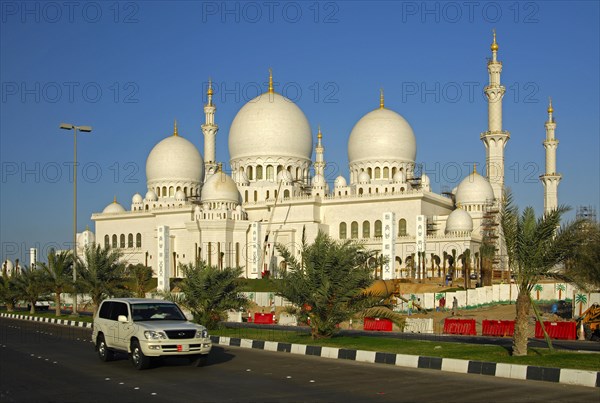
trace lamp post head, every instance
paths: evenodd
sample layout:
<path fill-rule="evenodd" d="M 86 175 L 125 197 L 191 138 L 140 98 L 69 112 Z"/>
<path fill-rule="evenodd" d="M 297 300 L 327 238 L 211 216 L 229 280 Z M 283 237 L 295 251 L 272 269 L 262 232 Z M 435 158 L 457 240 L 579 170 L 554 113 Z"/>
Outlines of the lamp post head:
<path fill-rule="evenodd" d="M 92 131 L 92 127 L 90 126 L 76 126 L 72 124 L 62 123 L 61 123 L 59 127 L 60 129 L 69 130 L 78 130 L 82 132 L 90 132 Z"/>
<path fill-rule="evenodd" d="M 75 126 L 71 124 L 63 123 L 61 123 L 59 127 L 61 128 L 59 129 L 70 130 L 71 130 L 75 128 Z"/>

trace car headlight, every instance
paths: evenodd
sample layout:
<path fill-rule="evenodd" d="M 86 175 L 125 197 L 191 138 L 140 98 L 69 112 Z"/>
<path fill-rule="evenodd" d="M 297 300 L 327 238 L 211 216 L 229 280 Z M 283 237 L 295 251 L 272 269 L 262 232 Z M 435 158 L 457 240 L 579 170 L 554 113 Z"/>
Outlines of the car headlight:
<path fill-rule="evenodd" d="M 158 331 L 152 331 L 148 330 L 150 331 L 144 331 L 144 336 L 149 340 L 162 340 L 167 339 L 166 335 L 164 332 Z"/>
<path fill-rule="evenodd" d="M 207 338 L 208 336 L 208 331 L 205 329 L 201 330 L 197 330 L 196 333 L 196 338 Z"/>

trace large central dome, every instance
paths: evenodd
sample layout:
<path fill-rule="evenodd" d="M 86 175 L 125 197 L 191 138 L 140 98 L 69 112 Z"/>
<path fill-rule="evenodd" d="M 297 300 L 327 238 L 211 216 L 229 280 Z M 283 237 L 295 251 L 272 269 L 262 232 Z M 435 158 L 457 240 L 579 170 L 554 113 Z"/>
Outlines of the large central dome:
<path fill-rule="evenodd" d="M 267 92 L 251 100 L 242 107 L 234 119 L 229 133 L 229 147 L 230 157 L 232 161 L 244 158 L 254 158 L 275 159 L 283 157 L 310 159 L 312 152 L 312 136 L 308 120 L 300 108 L 288 99 L 276 93 Z"/>
<path fill-rule="evenodd" d="M 414 162 L 416 157 L 416 140 L 412 129 L 408 122 L 399 114 L 386 108 L 380 108 L 368 113 L 358 121 L 351 132 L 348 144 L 348 155 L 350 164 L 380 161 Z"/>

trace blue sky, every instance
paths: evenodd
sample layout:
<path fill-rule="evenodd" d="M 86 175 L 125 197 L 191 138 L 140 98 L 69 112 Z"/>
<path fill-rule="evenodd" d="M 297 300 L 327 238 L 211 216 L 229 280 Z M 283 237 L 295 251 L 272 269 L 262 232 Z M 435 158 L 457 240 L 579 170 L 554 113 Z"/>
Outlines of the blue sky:
<path fill-rule="evenodd" d="M 2 86 L 0 118 L 1 195 L 0 202 L 0 258 L 26 259 L 29 247 L 68 246 L 72 236 L 72 133 L 57 129 L 61 122 L 93 126 L 94 132 L 78 136 L 78 231 L 93 226 L 90 215 L 103 209 L 115 196 L 128 209 L 134 192 L 145 193 L 145 160 L 153 145 L 172 133 L 173 119 L 178 119 L 179 133 L 196 144 L 202 153 L 203 106 L 208 77 L 215 82 L 216 121 L 220 128 L 217 139 L 217 160 L 228 162 L 227 132 L 235 115 L 245 102 L 267 88 L 268 68 L 272 67 L 277 90 L 295 101 L 305 113 L 315 133 L 319 123 L 323 131 L 328 180 L 347 173 L 347 141 L 353 126 L 363 115 L 378 106 L 380 86 L 385 90 L 386 106 L 406 117 L 417 137 L 417 159 L 431 179 L 434 191 L 454 186 L 470 171 L 473 161 L 484 167 L 485 149 L 478 136 L 487 129 L 487 108 L 482 91 L 488 80 L 485 58 L 490 57 L 491 30 L 498 30 L 499 58 L 504 64 L 502 80 L 507 89 L 504 101 L 504 128 L 512 133 L 506 149 L 506 184 L 512 188 L 519 206 L 533 205 L 539 213 L 543 208 L 543 187 L 537 177 L 544 172 L 544 129 L 548 95 L 553 98 L 559 143 L 557 169 L 564 176 L 559 188 L 559 202 L 575 207 L 585 204 L 600 208 L 599 163 L 600 57 L 599 2 L 528 1 L 524 2 L 368 2 L 356 1 L 306 2 L 136 1 L 128 2 L 29 2 L 1 1 L 0 72 Z"/>

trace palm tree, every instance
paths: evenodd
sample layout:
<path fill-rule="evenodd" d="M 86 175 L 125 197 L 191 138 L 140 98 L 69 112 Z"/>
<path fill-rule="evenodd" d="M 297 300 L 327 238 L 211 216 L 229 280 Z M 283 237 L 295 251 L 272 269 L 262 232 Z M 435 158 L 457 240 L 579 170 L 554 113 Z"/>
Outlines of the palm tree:
<path fill-rule="evenodd" d="M 540 284 L 536 284 L 533 289 L 535 292 L 536 290 L 536 300 L 538 300 L 539 302 L 540 296 L 540 291 L 544 290 L 543 289 L 543 286 Z"/>
<path fill-rule="evenodd" d="M 22 270 L 19 274 L 14 277 L 16 291 L 20 299 L 22 299 L 28 302 L 30 306 L 30 313 L 34 315 L 36 302 L 40 300 L 43 295 L 47 290 L 45 274 L 42 271 L 29 269 L 31 270 Z"/>
<path fill-rule="evenodd" d="M 134 265 L 130 264 L 126 270 L 126 274 L 129 278 L 130 286 L 134 295 L 140 298 L 145 298 L 147 292 L 149 291 L 153 272 L 151 268 L 142 264 L 138 264 Z"/>
<path fill-rule="evenodd" d="M 446 251 L 444 251 L 442 256 L 443 268 L 444 282 L 447 274 L 446 269 L 446 263 L 448 259 L 448 255 Z"/>
<path fill-rule="evenodd" d="M 559 300 L 562 300 L 562 291 L 563 293 L 566 289 L 566 288 L 564 284 L 557 284 L 556 287 L 559 293 Z"/>
<path fill-rule="evenodd" d="M 89 294 L 92 300 L 94 315 L 102 300 L 108 297 L 123 297 L 131 294 L 126 287 L 127 278 L 126 278 L 124 265 L 120 260 L 122 253 L 117 249 L 107 248 L 103 248 L 98 244 L 93 244 L 87 246 L 84 252 L 85 258 L 85 263 L 77 270 L 79 275 L 78 280 L 79 286 L 82 292 Z"/>
<path fill-rule="evenodd" d="M 556 276 L 555 268 L 567 259 L 578 240 L 577 236 L 578 223 L 573 223 L 559 228 L 561 216 L 569 209 L 563 207 L 550 211 L 540 218 L 536 218 L 533 208 L 528 207 L 520 215 L 518 207 L 512 205 L 512 197 L 508 192 L 505 196 L 503 209 L 501 215 L 501 224 L 505 239 L 510 266 L 516 277 L 516 282 L 518 293 L 516 304 L 516 315 L 512 354 L 516 356 L 523 356 L 527 354 L 528 318 L 532 305 L 537 318 L 541 324 L 547 341 L 551 349 L 551 344 L 537 310 L 531 298 L 531 291 L 542 276 Z"/>
<path fill-rule="evenodd" d="M 61 294 L 72 286 L 72 272 L 73 260 L 71 256 L 71 251 L 62 251 L 58 253 L 52 248 L 48 254 L 48 263 L 40 263 L 41 269 L 45 274 L 48 290 L 54 293 L 55 313 L 56 317 L 61 315 Z"/>
<path fill-rule="evenodd" d="M 243 272 L 241 268 L 234 268 L 228 267 L 220 269 L 215 266 L 209 266 L 203 261 L 199 261 L 195 264 L 180 265 L 180 269 L 184 272 L 184 276 L 180 284 L 181 294 L 166 293 L 165 298 L 179 303 L 191 311 L 195 321 L 211 329 L 217 328 L 220 321 L 225 319 L 227 310 L 245 308 L 249 305 L 249 301 L 241 292 L 242 283 L 239 279 Z"/>
<path fill-rule="evenodd" d="M 575 300 L 576 301 L 574 302 L 579 304 L 579 315 L 577 316 L 581 317 L 583 309 L 582 310 L 583 304 L 587 304 L 587 296 L 584 294 L 579 293 L 581 294 L 576 294 Z"/>
<path fill-rule="evenodd" d="M 13 312 L 17 303 L 19 299 L 19 296 L 14 279 L 14 276 L 9 275 L 5 270 L 0 278 L 0 302 L 4 303 L 8 312 Z"/>
<path fill-rule="evenodd" d="M 287 264 L 287 269 L 281 273 L 281 280 L 277 294 L 285 298 L 299 308 L 310 318 L 311 334 L 313 338 L 325 338 L 333 336 L 337 331 L 337 325 L 352 318 L 356 315 L 384 317 L 400 322 L 402 317 L 390 311 L 391 305 L 385 305 L 387 295 L 383 296 L 366 290 L 374 281 L 373 274 L 374 264 L 370 262 L 374 252 L 366 251 L 363 246 L 351 240 L 336 241 L 320 231 L 313 244 L 307 245 L 303 236 L 300 253 L 301 257 L 297 259 L 294 253 L 281 244 L 277 245 L 277 249 Z"/>

